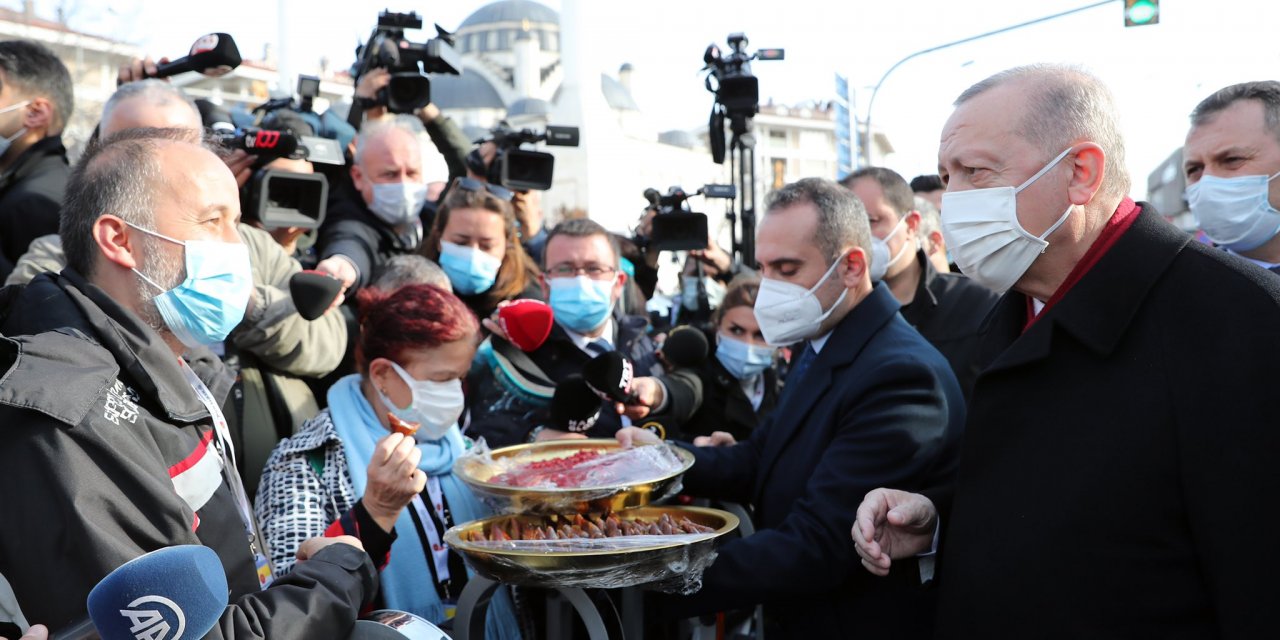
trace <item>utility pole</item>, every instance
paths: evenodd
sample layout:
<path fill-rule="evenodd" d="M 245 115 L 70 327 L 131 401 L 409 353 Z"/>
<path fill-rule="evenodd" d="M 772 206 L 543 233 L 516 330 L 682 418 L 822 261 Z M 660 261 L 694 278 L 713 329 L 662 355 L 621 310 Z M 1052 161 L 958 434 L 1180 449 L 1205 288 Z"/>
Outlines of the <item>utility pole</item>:
<path fill-rule="evenodd" d="M 1070 15 L 1117 2 L 1119 0 L 1102 0 L 1088 5 L 979 34 L 914 52 L 899 60 L 888 69 L 873 88 L 868 104 L 867 116 L 865 121 L 866 133 L 862 138 L 864 145 L 866 165 L 872 165 L 872 149 L 874 138 L 872 128 L 872 112 L 878 92 L 890 75 L 903 64 L 917 57 L 959 45 Z"/>

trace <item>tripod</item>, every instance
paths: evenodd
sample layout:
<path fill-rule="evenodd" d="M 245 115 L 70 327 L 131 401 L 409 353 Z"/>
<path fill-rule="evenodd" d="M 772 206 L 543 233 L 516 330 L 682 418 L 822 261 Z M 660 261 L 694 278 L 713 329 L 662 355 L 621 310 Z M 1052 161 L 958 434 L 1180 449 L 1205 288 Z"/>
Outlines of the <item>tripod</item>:
<path fill-rule="evenodd" d="M 735 197 L 730 200 L 726 216 L 730 224 L 732 243 L 732 254 L 737 260 L 737 264 L 752 269 L 756 269 L 755 250 L 756 207 L 755 174 L 755 138 L 750 132 L 751 118 L 744 114 L 730 114 L 730 124 L 732 135 L 730 145 L 730 171 L 733 176 Z M 740 238 L 737 222 L 741 221 Z"/>

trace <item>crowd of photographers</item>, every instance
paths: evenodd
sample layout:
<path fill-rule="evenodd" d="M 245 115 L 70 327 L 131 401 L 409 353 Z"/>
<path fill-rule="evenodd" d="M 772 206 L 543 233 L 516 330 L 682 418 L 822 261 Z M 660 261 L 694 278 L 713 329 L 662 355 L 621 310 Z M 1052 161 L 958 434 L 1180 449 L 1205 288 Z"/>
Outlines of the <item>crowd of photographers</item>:
<path fill-rule="evenodd" d="M 719 612 L 741 630 L 758 604 L 769 636 L 930 636 L 938 609 L 941 635 L 1026 630 L 1036 609 L 1073 636 L 1186 629 L 1249 637 L 1263 616 L 1251 606 L 1276 555 L 1262 539 L 1219 540 L 1217 514 L 1232 512 L 1240 531 L 1269 533 L 1274 522 L 1214 493 L 1276 489 L 1257 457 L 1273 453 L 1275 413 L 1230 391 L 1272 356 L 1280 290 L 1268 268 L 1280 218 L 1267 199 L 1279 152 L 1259 180 L 1223 177 L 1280 144 L 1226 158 L 1222 140 L 1280 111 L 1280 91 L 1270 82 L 1225 89 L 1199 108 L 1188 143 L 1191 206 L 1223 249 L 1198 251 L 1154 226 L 1114 171 L 1123 152 L 1102 86 L 1089 76 L 1053 67 L 1016 69 L 965 92 L 943 137 L 943 175 L 907 179 L 885 167 L 862 168 L 838 182 L 809 177 L 769 195 L 750 265 L 719 245 L 687 207 L 688 193 L 653 191 L 633 233 L 617 234 L 586 217 L 552 221 L 540 208 L 551 165 L 525 142 L 576 144 L 576 130 L 517 131 L 503 125 L 477 143 L 427 100 L 426 77 L 396 70 L 392 24 L 361 51 L 353 105 L 346 117 L 313 111 L 309 89 L 244 113 L 185 96 L 150 58 L 125 65 L 85 153 L 71 164 L 60 136 L 74 106 L 69 73 L 48 49 L 26 41 L 0 41 L 0 271 L 1 424 L 0 631 L 12 638 L 36 621 L 60 629 L 85 617 L 85 597 L 104 575 L 145 552 L 181 543 L 206 545 L 221 557 L 231 596 L 210 637 L 340 637 L 371 608 L 402 609 L 448 628 L 471 574 L 442 540 L 447 528 L 488 514 L 452 471 L 455 460 L 482 440 L 489 448 L 554 439 L 615 438 L 628 445 L 663 439 L 683 443 L 698 459 L 684 481 L 689 496 L 745 507 L 758 532 L 725 544 L 693 596 L 649 595 L 650 636 L 677 633 L 676 622 Z M 1073 567 L 1027 547 L 1076 526 L 1102 536 L 1108 523 L 1075 522 L 1089 497 L 1028 476 L 1038 461 L 1065 475 L 1098 474 L 1161 530 L 1123 530 L 1107 550 L 1121 577 L 1086 587 L 1123 599 L 1122 581 L 1171 596 L 1123 612 L 1085 596 L 1087 553 Z M 994 94 L 1004 105 L 1078 103 L 1090 117 L 995 148 Z M 541 592 L 505 587 L 495 595 L 484 629 L 489 638 L 542 637 Z M 1146 436 L 1013 434 L 1041 422 L 1070 430 L 1095 400 L 1108 411 L 1155 427 Z M 1208 341 L 1231 358 L 1190 363 L 1175 351 L 1199 348 L 1170 321 L 1223 334 L 1232 322 L 1244 348 Z M 1230 437 L 1255 447 L 1235 454 L 1180 420 L 1214 406 L 1233 421 Z M 1046 202 L 1040 183 L 1068 191 L 1052 219 L 1028 223 L 1023 190 Z M 992 625 L 986 589 L 1023 604 L 1010 626 Z M 660 255 L 681 255 L 678 293 L 657 292 Z M 983 540 L 984 531 L 1058 572 L 1045 577 Z M 1105 289 L 1090 270 L 1121 270 L 1141 283 Z M 425 44 L 416 55 L 447 72 L 451 53 Z M 1160 550 L 1145 561 L 1125 560 L 1145 534 Z M 1112 319 L 1141 321 L 1158 311 L 1164 324 L 1127 332 Z M 449 174 L 430 182 L 423 157 L 441 154 Z M 1193 398 L 1175 398 L 1179 374 L 1194 377 Z M 1150 477 L 1111 476 L 1133 458 Z M 1056 575 L 1055 603 L 1030 592 Z M 1110 440 L 1134 457 L 1092 456 Z M 1079 446 L 1084 467 L 1055 456 Z M 978 577 L 987 569 L 1009 580 L 990 587 Z M 990 353 L 991 331 L 1014 346 Z M 932 575 L 943 570 L 941 609 Z M 1116 486 L 1151 482 L 1148 494 Z M 1206 545 L 1242 545 L 1241 556 Z M 1235 319 L 1214 321 L 1205 304 Z M 1069 382 L 1075 370 L 1097 387 Z"/>

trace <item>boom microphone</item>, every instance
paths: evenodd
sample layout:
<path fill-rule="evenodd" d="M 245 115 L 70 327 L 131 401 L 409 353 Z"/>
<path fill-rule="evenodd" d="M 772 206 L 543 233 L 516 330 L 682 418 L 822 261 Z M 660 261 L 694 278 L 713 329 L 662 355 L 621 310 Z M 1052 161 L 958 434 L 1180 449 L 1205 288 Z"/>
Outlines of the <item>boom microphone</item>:
<path fill-rule="evenodd" d="M 617 351 L 609 351 L 600 354 L 590 360 L 583 367 L 582 376 L 588 386 L 602 399 L 631 405 L 636 400 L 631 388 L 634 373 L 632 363 Z"/>
<path fill-rule="evenodd" d="M 312 321 L 322 316 L 342 292 L 344 288 L 341 280 L 319 271 L 301 271 L 291 277 L 289 283 L 290 294 L 299 315 L 308 321 Z"/>
<path fill-rule="evenodd" d="M 602 406 L 600 398 L 580 375 L 571 375 L 556 385 L 550 404 L 550 413 L 551 427 L 559 430 L 577 433 L 586 432 L 594 426 L 601 413 Z"/>
<path fill-rule="evenodd" d="M 687 368 L 699 366 L 705 362 L 709 352 L 709 343 L 704 333 L 700 330 L 693 327 L 685 326 L 674 329 L 668 336 L 662 346 L 661 351 L 668 363 L 674 368 Z"/>
<path fill-rule="evenodd" d="M 212 33 L 200 37 L 192 46 L 188 55 L 169 62 L 159 63 L 155 74 L 147 74 L 146 77 L 163 78 L 190 71 L 195 71 L 207 76 L 216 77 L 224 75 L 239 66 L 242 60 L 234 41 L 230 35 L 223 33 Z"/>
<path fill-rule="evenodd" d="M 136 640 L 140 638 L 163 638 L 167 640 L 193 640 L 204 637 L 218 622 L 228 603 L 228 587 L 222 562 L 213 550 L 201 545 L 183 545 L 164 548 L 142 555 L 118 567 L 99 582 L 90 592 L 87 599 L 89 619 L 53 634 L 53 640 Z"/>
<path fill-rule="evenodd" d="M 554 314 L 550 306 L 543 302 L 531 299 L 518 299 L 498 309 L 498 323 L 506 334 L 510 342 L 526 353 L 537 349 L 545 342 L 551 331 L 554 320 Z"/>

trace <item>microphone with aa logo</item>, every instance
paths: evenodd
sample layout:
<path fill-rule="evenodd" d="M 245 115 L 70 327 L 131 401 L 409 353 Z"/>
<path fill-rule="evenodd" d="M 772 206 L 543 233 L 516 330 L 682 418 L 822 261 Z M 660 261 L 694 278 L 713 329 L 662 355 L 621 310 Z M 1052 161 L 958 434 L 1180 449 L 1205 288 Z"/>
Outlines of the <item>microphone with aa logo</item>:
<path fill-rule="evenodd" d="M 222 562 L 213 550 L 201 545 L 184 545 L 165 548 L 145 554 L 118 567 L 99 582 L 90 592 L 86 602 L 90 618 L 51 635 L 54 640 L 193 640 L 204 637 L 217 623 L 228 603 L 228 587 Z"/>

